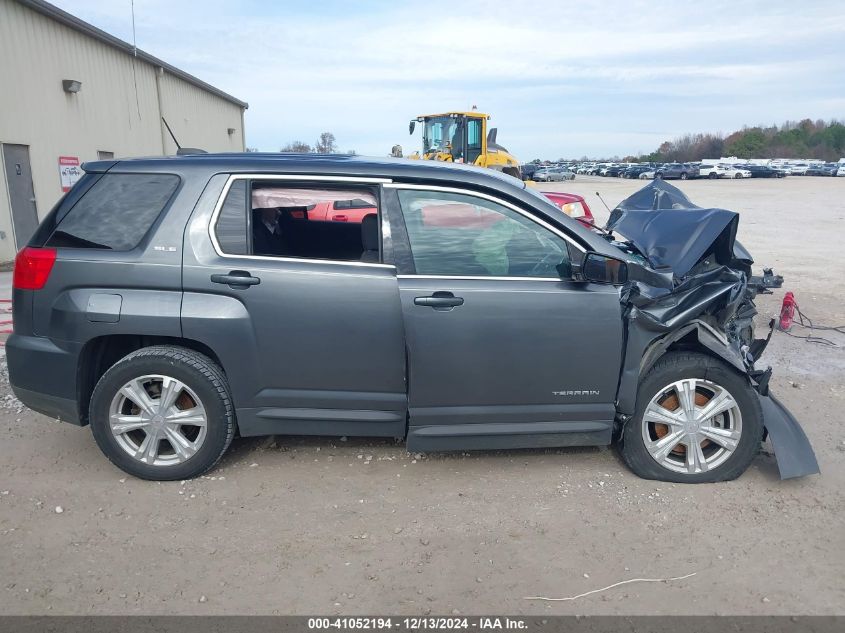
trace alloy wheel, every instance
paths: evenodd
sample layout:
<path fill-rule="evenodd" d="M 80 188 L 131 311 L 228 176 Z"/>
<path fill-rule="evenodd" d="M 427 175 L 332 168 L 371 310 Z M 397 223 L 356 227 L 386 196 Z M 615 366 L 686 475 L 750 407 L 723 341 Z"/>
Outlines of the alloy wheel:
<path fill-rule="evenodd" d="M 127 382 L 117 393 L 112 400 L 109 412 L 109 427 L 118 445 L 133 458 L 147 465 L 166 466 L 183 463 L 199 451 L 205 441 L 207 432 L 207 416 L 205 408 L 196 393 L 181 381 L 166 375 L 145 375 Z"/>
<path fill-rule="evenodd" d="M 651 400 L 645 410 L 642 421 L 642 435 L 646 448 L 653 459 L 663 467 L 671 471 L 690 475 L 709 471 L 719 467 L 734 453 L 739 445 L 742 429 L 742 418 L 738 403 L 728 390 L 712 382 L 703 379 L 691 378 L 674 382 L 661 389 Z"/>

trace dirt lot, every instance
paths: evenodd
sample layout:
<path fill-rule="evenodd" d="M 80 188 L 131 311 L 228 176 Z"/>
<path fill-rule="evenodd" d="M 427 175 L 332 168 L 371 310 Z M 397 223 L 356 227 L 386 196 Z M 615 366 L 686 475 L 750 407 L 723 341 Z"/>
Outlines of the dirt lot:
<path fill-rule="evenodd" d="M 776 333 L 764 359 L 776 367 L 772 385 L 803 424 L 817 452 L 823 475 L 781 483 L 773 456 L 763 453 L 740 480 L 722 485 L 684 486 L 642 481 L 628 473 L 612 449 L 517 451 L 415 457 L 393 442 L 325 439 L 238 440 L 217 469 L 200 480 L 158 484 L 127 478 L 101 456 L 89 432 L 25 411 L 10 395 L 5 366 L 0 381 L 0 565 L 0 612 L 4 614 L 273 613 L 534 614 L 845 614 L 845 433 L 845 336 L 833 335 L 841 347 L 831 349 Z M 741 211 L 740 238 L 761 265 L 775 266 L 805 311 L 820 323 L 845 324 L 845 266 L 840 249 L 845 238 L 845 179 L 791 178 L 781 181 L 709 181 L 680 183 L 696 203 Z M 606 216 L 593 192 L 600 191 L 611 206 L 644 183 L 580 176 L 575 182 L 541 187 L 583 193 L 602 222 Z M 631 584 L 570 602 L 547 603 L 523 600 L 525 596 L 569 596 L 630 578 L 683 576 L 697 574 L 673 583 Z M 783 292 L 760 299 L 760 325 L 778 311 Z"/>

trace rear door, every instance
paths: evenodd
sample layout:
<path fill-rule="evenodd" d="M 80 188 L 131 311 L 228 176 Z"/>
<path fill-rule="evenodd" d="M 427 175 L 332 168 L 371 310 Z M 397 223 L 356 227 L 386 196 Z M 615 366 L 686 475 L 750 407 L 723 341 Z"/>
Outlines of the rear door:
<path fill-rule="evenodd" d="M 614 415 L 622 339 L 618 288 L 572 282 L 570 258 L 580 256 L 579 248 L 554 228 L 532 219 L 524 210 L 490 196 L 452 189 L 392 184 L 388 196 L 394 257 L 400 269 L 399 283 L 408 344 L 410 425 L 409 449 L 438 449 L 609 443 Z"/>
<path fill-rule="evenodd" d="M 406 413 L 404 333 L 395 267 L 379 263 L 362 263 L 361 222 L 310 222 L 306 213 L 285 211 L 306 207 L 318 200 L 332 203 L 332 193 L 343 187 L 351 192 L 346 199 L 367 198 L 378 214 L 378 182 L 364 180 L 355 182 L 276 175 L 248 176 L 229 176 L 222 191 L 201 200 L 186 234 L 182 320 L 184 336 L 204 342 L 219 355 L 233 390 L 240 432 L 244 435 L 271 434 L 404 436 Z M 261 209 L 276 208 L 293 219 L 280 228 L 290 251 L 280 256 L 255 255 L 251 245 L 252 225 Z M 260 185 L 265 195 L 260 201 L 256 192 Z"/>

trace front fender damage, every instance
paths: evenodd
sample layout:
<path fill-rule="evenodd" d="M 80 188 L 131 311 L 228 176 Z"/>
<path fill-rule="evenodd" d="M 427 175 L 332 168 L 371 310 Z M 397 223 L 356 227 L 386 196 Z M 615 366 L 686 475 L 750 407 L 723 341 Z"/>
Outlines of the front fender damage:
<path fill-rule="evenodd" d="M 620 231 L 629 241 L 622 244 L 648 263 L 648 268 L 629 263 L 629 282 L 621 288 L 620 301 L 625 328 L 624 355 L 617 393 L 617 411 L 623 421 L 635 413 L 637 388 L 642 377 L 660 356 L 673 347 L 694 346 L 720 358 L 747 376 L 760 401 L 765 429 L 772 441 L 781 479 L 820 473 L 817 460 L 807 437 L 797 420 L 768 389 L 771 367 L 761 371 L 754 366 L 771 338 L 772 321 L 767 338 L 755 339 L 753 335 L 753 317 L 757 314 L 753 298 L 776 284 L 760 284 L 758 278 L 750 278 L 752 260 L 749 254 L 735 239 L 739 219 L 736 213 L 719 209 L 702 209 L 694 205 L 677 189 L 661 181 L 656 181 L 614 208 L 607 228 Z"/>
<path fill-rule="evenodd" d="M 799 423 L 787 408 L 772 394 L 763 395 L 757 392 L 763 413 L 765 427 L 773 446 L 781 479 L 786 479 L 820 473 L 819 465 L 811 445 L 805 433 Z"/>

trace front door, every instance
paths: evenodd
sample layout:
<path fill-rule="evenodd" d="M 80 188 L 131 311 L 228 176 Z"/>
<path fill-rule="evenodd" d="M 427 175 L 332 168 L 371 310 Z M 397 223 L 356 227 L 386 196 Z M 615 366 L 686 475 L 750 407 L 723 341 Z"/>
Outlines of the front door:
<path fill-rule="evenodd" d="M 218 354 L 231 384 L 241 435 L 271 434 L 404 436 L 406 423 L 405 345 L 395 267 L 379 263 L 378 232 L 377 216 L 378 187 L 343 184 L 343 193 L 334 182 L 291 182 L 283 177 L 231 177 L 213 216 L 194 214 L 185 249 L 182 320 L 184 336 L 206 343 Z M 362 199 L 370 202 L 374 213 L 355 223 L 310 220 L 306 208 L 319 204 Z M 366 230 L 375 232 L 368 239 L 362 239 Z"/>
<path fill-rule="evenodd" d="M 391 212 L 401 208 L 401 221 L 392 237 L 397 252 L 401 252 L 403 239 L 409 250 L 409 262 L 402 266 L 399 285 L 408 343 L 409 367 L 410 449 L 483 448 L 608 443 L 611 435 L 622 342 L 622 326 L 617 288 L 573 282 L 570 277 L 570 250 L 579 248 L 551 227 L 537 221 L 514 206 L 482 195 L 448 190 L 396 185 Z"/>
<path fill-rule="evenodd" d="M 37 210 L 30 165 L 28 146 L 15 144 L 3 144 L 3 159 L 5 167 L 5 175 L 10 198 L 16 248 L 18 250 L 28 243 L 38 225 Z"/>

